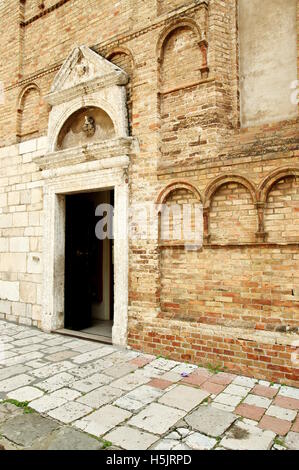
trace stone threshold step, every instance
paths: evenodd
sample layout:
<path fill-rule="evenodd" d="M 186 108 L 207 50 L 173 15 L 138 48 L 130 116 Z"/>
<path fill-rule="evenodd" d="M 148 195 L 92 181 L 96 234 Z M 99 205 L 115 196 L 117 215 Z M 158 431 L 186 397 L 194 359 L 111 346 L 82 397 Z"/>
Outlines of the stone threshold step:
<path fill-rule="evenodd" d="M 66 336 L 83 339 L 95 342 L 102 343 L 110 345 L 112 344 L 112 338 L 106 337 L 104 336 L 91 334 L 67 329 L 59 329 L 51 332 L 54 333 Z"/>

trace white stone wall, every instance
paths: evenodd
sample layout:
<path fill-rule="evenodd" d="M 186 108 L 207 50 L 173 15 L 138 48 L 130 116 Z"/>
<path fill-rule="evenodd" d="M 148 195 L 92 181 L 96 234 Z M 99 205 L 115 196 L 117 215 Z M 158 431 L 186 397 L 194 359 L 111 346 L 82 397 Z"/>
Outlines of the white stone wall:
<path fill-rule="evenodd" d="M 239 0 L 239 7 L 240 66 L 241 114 L 241 122 L 243 127 L 253 126 L 271 122 L 285 120 L 296 117 L 298 113 L 298 105 L 291 98 L 295 91 L 291 87 L 297 80 L 297 37 L 296 16 L 297 0 Z"/>
<path fill-rule="evenodd" d="M 40 326 L 42 311 L 41 307 L 42 301 L 42 272 L 43 268 L 42 249 L 43 197 L 43 184 L 41 173 L 32 159 L 45 153 L 47 139 L 43 137 L 0 149 L 0 317 L 21 324 Z"/>

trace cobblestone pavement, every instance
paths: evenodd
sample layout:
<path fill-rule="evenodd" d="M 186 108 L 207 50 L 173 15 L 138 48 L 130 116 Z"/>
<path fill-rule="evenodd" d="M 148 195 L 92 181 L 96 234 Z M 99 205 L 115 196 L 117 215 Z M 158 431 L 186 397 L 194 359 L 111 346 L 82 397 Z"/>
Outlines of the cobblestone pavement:
<path fill-rule="evenodd" d="M 226 373 L 214 373 L 195 365 L 185 364 L 97 343 L 53 334 L 46 334 L 41 331 L 0 321 L 0 444 L 6 449 L 101 449 L 105 448 L 134 450 L 153 449 L 160 450 L 261 449 L 299 449 L 299 389 Z"/>

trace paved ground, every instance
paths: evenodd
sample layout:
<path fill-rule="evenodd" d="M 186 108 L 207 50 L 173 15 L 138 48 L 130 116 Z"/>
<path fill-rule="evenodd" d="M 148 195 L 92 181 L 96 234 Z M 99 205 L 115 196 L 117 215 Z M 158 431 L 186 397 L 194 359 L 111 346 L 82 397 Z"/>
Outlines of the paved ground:
<path fill-rule="evenodd" d="M 299 449 L 299 389 L 270 383 L 225 373 L 215 373 L 199 367 L 129 351 L 123 351 L 114 347 L 52 334 L 46 334 L 37 330 L 0 321 L 0 444 L 6 449 L 90 449 L 117 448 L 130 450 L 149 449 L 165 450 L 214 449 Z"/>

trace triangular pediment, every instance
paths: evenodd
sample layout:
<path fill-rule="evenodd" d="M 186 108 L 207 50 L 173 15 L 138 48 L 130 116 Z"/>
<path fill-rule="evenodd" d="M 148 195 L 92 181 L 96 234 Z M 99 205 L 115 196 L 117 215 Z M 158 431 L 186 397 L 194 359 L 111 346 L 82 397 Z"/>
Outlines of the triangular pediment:
<path fill-rule="evenodd" d="M 64 91 L 69 90 L 82 84 L 96 80 L 100 80 L 105 81 L 105 77 L 109 83 L 125 83 L 127 79 L 126 73 L 118 67 L 107 60 L 86 46 L 82 45 L 74 48 L 62 66 L 55 78 L 51 88 L 50 95 L 60 93 Z"/>

